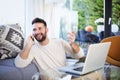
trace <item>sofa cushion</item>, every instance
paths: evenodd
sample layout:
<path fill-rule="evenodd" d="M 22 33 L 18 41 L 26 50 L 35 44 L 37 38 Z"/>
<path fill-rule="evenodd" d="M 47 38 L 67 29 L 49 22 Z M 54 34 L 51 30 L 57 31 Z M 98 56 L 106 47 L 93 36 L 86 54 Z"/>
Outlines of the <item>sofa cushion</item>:
<path fill-rule="evenodd" d="M 19 25 L 15 24 L 11 25 L 0 25 L 0 59 L 3 59 L 16 57 L 17 54 L 23 49 L 24 45 L 24 38 L 22 30 L 20 29 L 21 27 Z"/>
<path fill-rule="evenodd" d="M 0 60 L 0 65 L 8 66 L 12 67 L 16 66 L 14 64 L 14 58 L 10 58 L 12 59 L 7 59 L 3 60 L 5 59 Z"/>
<path fill-rule="evenodd" d="M 18 68 L 6 66 L 0 65 L 0 80 L 22 80 L 22 76 L 19 70 L 16 69 Z"/>
<path fill-rule="evenodd" d="M 0 80 L 32 80 L 32 76 L 39 71 L 38 70 L 38 69 L 34 62 L 33 62 L 26 67 L 24 68 L 17 68 L 14 64 L 14 58 L 10 59 L 0 60 Z"/>

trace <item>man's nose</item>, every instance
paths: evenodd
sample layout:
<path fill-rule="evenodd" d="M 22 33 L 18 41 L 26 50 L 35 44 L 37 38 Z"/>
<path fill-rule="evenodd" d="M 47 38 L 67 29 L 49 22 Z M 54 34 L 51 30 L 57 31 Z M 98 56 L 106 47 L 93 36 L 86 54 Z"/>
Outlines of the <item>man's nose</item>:
<path fill-rule="evenodd" d="M 36 34 L 40 33 L 40 30 L 36 30 L 35 32 Z"/>

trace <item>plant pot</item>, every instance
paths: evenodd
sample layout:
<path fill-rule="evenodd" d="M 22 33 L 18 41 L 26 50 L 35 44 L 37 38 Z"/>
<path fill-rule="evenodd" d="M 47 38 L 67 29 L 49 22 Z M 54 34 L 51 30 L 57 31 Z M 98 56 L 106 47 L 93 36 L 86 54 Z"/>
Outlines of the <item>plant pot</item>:
<path fill-rule="evenodd" d="M 105 31 L 104 30 L 104 25 L 97 25 L 97 32 Z"/>

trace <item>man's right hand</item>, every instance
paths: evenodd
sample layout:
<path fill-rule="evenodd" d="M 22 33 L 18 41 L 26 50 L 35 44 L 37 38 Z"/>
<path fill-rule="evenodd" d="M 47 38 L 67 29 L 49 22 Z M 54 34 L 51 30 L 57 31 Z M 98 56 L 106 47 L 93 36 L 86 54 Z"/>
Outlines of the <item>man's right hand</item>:
<path fill-rule="evenodd" d="M 28 39 L 28 45 L 32 45 L 31 46 L 35 44 L 34 37 L 33 35 L 30 35 Z"/>

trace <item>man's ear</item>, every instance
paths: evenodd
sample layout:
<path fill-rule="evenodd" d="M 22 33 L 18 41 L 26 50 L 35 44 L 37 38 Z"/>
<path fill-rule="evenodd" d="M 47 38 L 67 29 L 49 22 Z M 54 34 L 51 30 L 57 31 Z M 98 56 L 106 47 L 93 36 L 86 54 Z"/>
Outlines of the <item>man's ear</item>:
<path fill-rule="evenodd" d="M 49 30 L 47 27 L 46 30 L 47 34 Z"/>

